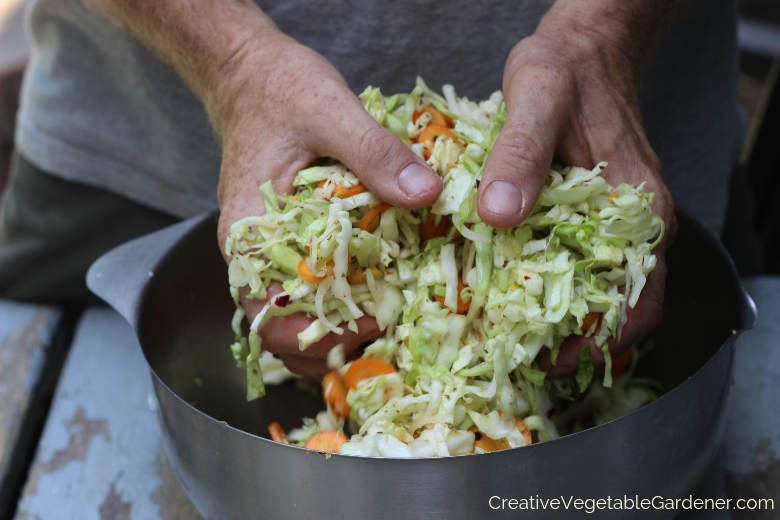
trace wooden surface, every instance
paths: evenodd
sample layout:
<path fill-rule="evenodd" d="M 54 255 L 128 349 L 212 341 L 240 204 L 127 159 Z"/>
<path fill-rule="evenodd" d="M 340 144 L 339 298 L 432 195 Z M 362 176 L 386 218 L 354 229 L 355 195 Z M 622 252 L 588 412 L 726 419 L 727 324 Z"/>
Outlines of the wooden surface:
<path fill-rule="evenodd" d="M 720 462 L 724 470 L 724 483 L 728 496 L 734 499 L 774 499 L 775 511 L 734 511 L 731 516 L 735 520 L 745 520 L 780 519 L 780 277 L 758 277 L 744 281 L 746 288 L 755 301 L 758 311 L 758 324 L 753 330 L 746 332 L 739 342 L 735 357 L 735 374 L 730 415 L 721 450 Z"/>
<path fill-rule="evenodd" d="M 200 520 L 200 516 L 185 495 L 169 463 L 162 446 L 149 373 L 133 331 L 123 318 L 108 308 L 93 308 L 86 311 L 78 325 L 71 349 L 16 516 L 16 520 Z"/>
<path fill-rule="evenodd" d="M 26 463 L 25 454 L 36 447 L 30 444 L 27 438 L 31 417 L 31 405 L 36 404 L 36 393 L 40 388 L 54 334 L 62 314 L 56 308 L 0 300 L 0 517 L 11 506 L 19 487 L 18 479 L 23 477 Z"/>

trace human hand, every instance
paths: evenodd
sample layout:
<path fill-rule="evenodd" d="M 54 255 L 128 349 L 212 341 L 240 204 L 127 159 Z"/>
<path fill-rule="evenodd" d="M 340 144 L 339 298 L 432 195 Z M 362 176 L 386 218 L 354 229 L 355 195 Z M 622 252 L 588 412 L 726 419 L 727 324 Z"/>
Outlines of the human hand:
<path fill-rule="evenodd" d="M 479 189 L 479 213 L 484 222 L 498 228 L 507 228 L 518 224 L 529 214 L 537 200 L 555 154 L 565 163 L 591 168 L 601 161 L 610 162 L 603 176 L 613 186 L 623 183 L 636 185 L 646 181 L 646 191 L 655 193 L 653 209 L 664 221 L 667 230 L 664 239 L 653 251 L 658 261 L 635 308 L 628 308 L 628 321 L 623 329 L 620 345 L 610 338 L 609 349 L 614 357 L 642 336 L 655 329 L 661 321 L 666 269 L 664 261 L 665 251 L 676 234 L 673 201 L 662 179 L 660 162 L 650 146 L 643 130 L 631 62 L 615 43 L 595 33 L 577 29 L 577 25 L 546 18 L 535 34 L 521 41 L 509 55 L 504 74 L 504 95 L 507 105 L 506 123 L 491 152 Z M 564 341 L 554 367 L 547 352 L 541 362 L 541 367 L 553 376 L 576 371 L 578 351 L 588 342 L 594 365 L 604 366 L 604 357 L 592 339 L 575 336 Z"/>
<path fill-rule="evenodd" d="M 277 31 L 264 39 L 262 48 L 246 51 L 236 64 L 232 86 L 223 89 L 224 106 L 220 111 L 217 128 L 222 138 L 223 156 L 218 196 L 222 210 L 218 230 L 219 244 L 224 245 L 231 224 L 241 218 L 264 213 L 264 203 L 258 187 L 267 180 L 271 180 L 275 193 L 294 193 L 293 182 L 297 172 L 321 157 L 336 158 L 348 167 L 371 192 L 392 205 L 410 208 L 427 207 L 437 200 L 442 188 L 442 181 L 429 167 L 392 133 L 377 123 L 351 91 L 343 78 L 325 58 Z M 326 374 L 326 353 L 337 344 L 343 344 L 348 355 L 360 345 L 381 335 L 373 317 L 365 316 L 357 320 L 358 334 L 346 330 L 343 335 L 330 334 L 304 351 L 299 351 L 297 335 L 315 320 L 299 314 L 267 319 L 259 328 L 264 348 L 280 357 L 293 372 L 318 378 Z M 251 322 L 266 302 L 243 297 L 241 303 Z M 269 299 L 281 291 L 281 285 L 273 282 L 268 289 Z"/>

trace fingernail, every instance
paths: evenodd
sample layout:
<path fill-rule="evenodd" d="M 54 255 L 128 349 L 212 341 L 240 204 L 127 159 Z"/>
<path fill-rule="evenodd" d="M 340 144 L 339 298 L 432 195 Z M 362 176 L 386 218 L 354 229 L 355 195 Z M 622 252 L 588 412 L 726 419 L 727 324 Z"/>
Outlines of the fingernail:
<path fill-rule="evenodd" d="M 408 197 L 413 198 L 422 193 L 437 189 L 439 185 L 439 180 L 437 176 L 431 169 L 416 163 L 410 163 L 399 175 L 397 181 L 401 189 Z"/>
<path fill-rule="evenodd" d="M 508 216 L 515 216 L 520 213 L 523 207 L 523 198 L 521 193 L 515 185 L 505 181 L 493 181 L 487 188 L 482 198 L 482 205 L 493 213 Z"/>

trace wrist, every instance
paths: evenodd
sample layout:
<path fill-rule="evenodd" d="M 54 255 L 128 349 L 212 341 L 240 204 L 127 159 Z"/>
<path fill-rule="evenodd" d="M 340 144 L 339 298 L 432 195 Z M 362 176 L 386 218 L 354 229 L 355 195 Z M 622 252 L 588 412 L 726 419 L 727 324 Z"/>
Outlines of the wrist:
<path fill-rule="evenodd" d="M 207 89 L 201 97 L 215 132 L 221 141 L 239 130 L 238 129 L 247 125 L 249 121 L 256 118 L 260 100 L 268 101 L 272 83 L 276 74 L 274 70 L 275 65 L 286 44 L 288 47 L 292 40 L 273 27 L 265 29 L 262 33 L 249 36 L 237 46 L 237 50 L 224 58 L 214 69 Z"/>

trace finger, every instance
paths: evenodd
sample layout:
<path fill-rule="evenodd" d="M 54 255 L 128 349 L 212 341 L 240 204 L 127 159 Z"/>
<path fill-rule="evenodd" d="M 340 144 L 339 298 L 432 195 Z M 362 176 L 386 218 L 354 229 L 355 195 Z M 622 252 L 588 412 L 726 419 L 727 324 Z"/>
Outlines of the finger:
<path fill-rule="evenodd" d="M 316 321 L 316 317 L 309 317 L 303 313 L 294 313 L 286 316 L 273 316 L 264 320 L 258 327 L 258 332 L 263 340 L 262 348 L 276 354 L 290 354 L 308 357 L 319 357 L 324 358 L 333 347 L 343 343 L 346 353 L 350 353 L 364 343 L 379 337 L 383 333 L 379 329 L 374 318 L 367 315 L 355 320 L 359 330 L 356 334 L 347 328 L 347 323 L 342 323 L 343 334 L 330 333 L 320 340 L 307 347 L 304 351 L 300 351 L 297 335 Z M 265 301 L 244 298 L 248 288 L 243 288 L 241 302 L 251 323 L 254 318 L 266 305 Z M 267 292 L 267 300 L 271 300 L 283 291 L 281 284 L 275 281 L 269 285 Z M 269 311 L 277 307 L 273 305 Z"/>
<path fill-rule="evenodd" d="M 350 353 L 364 343 L 374 340 L 382 334 L 378 327 L 374 318 L 370 316 L 364 316 L 355 321 L 359 329 L 357 333 L 348 330 L 346 323 L 339 324 L 344 334 L 330 333 L 320 340 L 312 344 L 302 351 L 300 350 L 297 335 L 308 327 L 317 318 L 308 318 L 305 314 L 297 313 L 286 316 L 277 316 L 269 319 L 261 325 L 261 335 L 263 339 L 263 348 L 277 354 L 292 354 L 312 358 L 325 358 L 330 350 L 338 344 L 343 344 L 345 353 Z"/>
<path fill-rule="evenodd" d="M 331 100 L 327 116 L 313 117 L 307 126 L 304 141 L 319 155 L 337 158 L 353 171 L 363 184 L 382 200 L 394 205 L 409 208 L 420 208 L 430 206 L 439 198 L 443 185 L 441 178 L 405 144 L 389 130 L 378 124 L 351 92 L 344 88 Z"/>
<path fill-rule="evenodd" d="M 327 360 L 293 355 L 280 355 L 279 358 L 284 362 L 288 369 L 294 373 L 319 381 L 331 370 L 327 365 Z M 353 361 L 361 356 L 362 350 L 355 350 L 346 357 L 346 362 Z"/>
<path fill-rule="evenodd" d="M 498 228 L 508 228 L 519 224 L 533 208 L 550 167 L 560 134 L 566 122 L 572 87 L 543 70 L 531 70 L 522 73 L 512 80 L 512 85 L 507 98 L 507 120 L 503 129 L 491 150 L 479 188 L 478 201 L 478 211 L 481 219 L 489 225 Z"/>
<path fill-rule="evenodd" d="M 284 363 L 287 368 L 293 373 L 319 381 L 322 380 L 329 370 L 325 359 L 310 358 L 306 357 L 286 354 L 277 355 Z"/>
<path fill-rule="evenodd" d="M 295 190 L 293 184 L 297 172 L 309 165 L 315 158 L 314 153 L 291 146 L 285 147 L 268 139 L 263 148 L 251 153 L 245 152 L 229 154 L 225 149 L 219 187 L 221 213 L 220 211 L 217 238 L 223 255 L 229 264 L 230 259 L 224 254 L 224 244 L 230 233 L 230 226 L 235 222 L 249 216 L 259 216 L 265 214 L 265 203 L 259 188 L 266 180 L 270 180 L 275 194 L 293 194 Z"/>
<path fill-rule="evenodd" d="M 662 318 L 666 272 L 665 253 L 659 250 L 657 254 L 657 264 L 655 268 L 648 276 L 647 281 L 636 306 L 627 308 L 627 321 L 622 331 L 620 344 L 618 345 L 616 339 L 611 337 L 607 340 L 609 351 L 613 359 L 634 343 L 657 328 L 660 324 Z M 587 338 L 580 336 L 573 336 L 566 339 L 561 347 L 556 361 L 556 365 L 552 365 L 549 351 L 545 353 L 540 361 L 540 369 L 552 376 L 569 374 L 577 372 L 577 360 L 581 349 L 585 346 L 589 346 L 592 361 L 597 368 L 603 368 L 605 363 L 602 351 L 595 344 L 594 336 Z"/>

